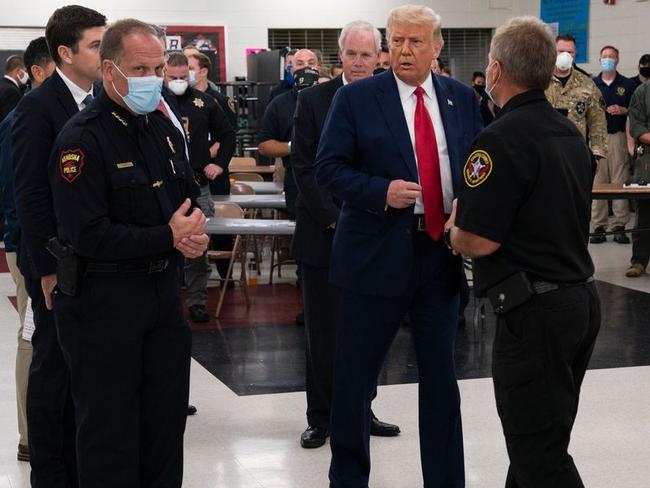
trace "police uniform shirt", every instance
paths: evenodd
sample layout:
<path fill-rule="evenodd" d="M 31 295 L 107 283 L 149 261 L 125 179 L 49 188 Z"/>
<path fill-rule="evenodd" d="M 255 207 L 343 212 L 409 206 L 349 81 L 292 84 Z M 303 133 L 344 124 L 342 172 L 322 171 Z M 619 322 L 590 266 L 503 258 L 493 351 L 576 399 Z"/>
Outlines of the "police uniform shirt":
<path fill-rule="evenodd" d="M 491 281 L 481 274 L 504 263 L 515 271 L 526 271 L 532 281 L 567 282 L 580 282 L 592 276 L 594 269 L 587 247 L 591 205 L 591 159 L 584 139 L 576 127 L 549 104 L 542 91 L 530 91 L 514 97 L 502 108 L 491 125 L 484 129 L 478 137 L 463 169 L 464 184 L 458 203 L 456 225 L 461 229 L 502 244 L 494 254 L 474 260 L 475 275 L 484 281 Z"/>
<path fill-rule="evenodd" d="M 283 93 L 272 100 L 267 107 L 264 113 L 259 130 L 258 137 L 258 144 L 270 140 L 276 140 L 282 142 L 290 142 L 293 125 L 293 119 L 297 103 L 297 94 L 296 90 L 292 89 L 290 91 Z M 290 168 L 290 157 L 285 155 L 282 159 L 285 168 Z"/>
<path fill-rule="evenodd" d="M 637 88 L 644 83 L 641 79 L 640 76 L 641 75 L 637 75 L 631 78 L 630 78 L 633 82 L 635 86 L 635 88 Z"/>
<path fill-rule="evenodd" d="M 235 106 L 233 99 L 229 97 L 225 94 L 215 90 L 209 85 L 205 93 L 213 97 L 217 102 L 223 111 L 226 117 L 232 128 L 236 131 L 238 128 L 237 120 L 237 116 Z"/>
<path fill-rule="evenodd" d="M 51 155 L 49 170 L 59 235 L 62 240 L 71 245 L 79 255 L 90 260 L 106 262 L 147 260 L 168 257 L 174 251 L 172 231 L 168 224 L 172 214 L 187 197 L 196 198 L 199 192 L 185 157 L 180 133 L 159 110 L 145 116 L 135 116 L 114 102 L 102 91 L 87 109 L 74 116 L 66 125 L 58 137 Z"/>
<path fill-rule="evenodd" d="M 602 79 L 602 72 L 594 78 L 594 82 L 601 92 L 606 106 L 617 105 L 622 106 L 627 108 L 633 93 L 636 87 L 633 81 L 623 76 L 617 72 L 614 80 L 609 85 Z M 627 115 L 613 115 L 606 112 L 607 126 L 607 133 L 614 134 L 625 131 Z"/>
<path fill-rule="evenodd" d="M 223 111 L 214 99 L 210 96 L 193 88 L 188 88 L 185 93 L 177 98 L 188 142 L 190 164 L 194 171 L 202 173 L 205 166 L 213 162 L 223 168 L 227 168 L 235 148 L 234 132 Z M 210 147 L 216 142 L 220 143 L 219 149 L 213 161 L 210 157 Z"/>

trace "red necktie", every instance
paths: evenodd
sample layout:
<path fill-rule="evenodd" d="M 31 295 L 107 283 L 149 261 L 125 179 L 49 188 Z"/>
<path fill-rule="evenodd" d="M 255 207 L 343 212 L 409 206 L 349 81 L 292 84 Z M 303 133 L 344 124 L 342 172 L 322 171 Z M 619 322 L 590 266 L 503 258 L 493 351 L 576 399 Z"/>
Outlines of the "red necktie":
<path fill-rule="evenodd" d="M 415 144 L 417 157 L 419 178 L 422 189 L 426 231 L 434 240 L 438 240 L 443 232 L 445 222 L 439 158 L 436 137 L 431 118 L 425 104 L 423 96 L 425 92 L 422 87 L 417 87 L 414 92 L 417 98 L 414 122 L 415 130 Z"/>
<path fill-rule="evenodd" d="M 171 120 L 170 116 L 166 107 L 162 99 L 161 99 L 158 105 L 157 109 L 163 113 L 167 118 Z"/>

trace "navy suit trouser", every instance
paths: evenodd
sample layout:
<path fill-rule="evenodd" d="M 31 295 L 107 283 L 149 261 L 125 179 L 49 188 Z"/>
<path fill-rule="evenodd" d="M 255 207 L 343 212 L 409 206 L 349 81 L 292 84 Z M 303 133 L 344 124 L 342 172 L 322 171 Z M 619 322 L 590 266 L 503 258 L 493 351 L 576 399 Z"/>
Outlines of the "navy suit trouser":
<path fill-rule="evenodd" d="M 460 402 L 454 364 L 454 345 L 457 329 L 461 267 L 461 258 L 452 255 L 441 240 L 433 242 L 425 232 L 413 232 L 413 263 L 405 291 L 398 297 L 370 296 L 348 290 L 341 290 L 341 307 L 337 336 L 331 420 L 331 451 L 330 482 L 332 488 L 367 488 L 370 471 L 369 433 L 369 408 L 377 378 L 387 353 L 406 312 L 410 314 L 419 372 L 419 418 L 421 461 L 425 488 L 464 487 L 464 465 Z"/>
<path fill-rule="evenodd" d="M 74 413 L 70 387 L 70 375 L 58 339 L 53 312 L 46 308 L 40 280 L 25 274 L 26 287 L 31 300 L 36 328 L 32 338 L 33 358 L 31 363 L 28 383 L 26 408 L 28 425 L 31 472 L 31 487 L 36 488 L 71 488 L 78 487 L 75 446 L 75 428 Z"/>

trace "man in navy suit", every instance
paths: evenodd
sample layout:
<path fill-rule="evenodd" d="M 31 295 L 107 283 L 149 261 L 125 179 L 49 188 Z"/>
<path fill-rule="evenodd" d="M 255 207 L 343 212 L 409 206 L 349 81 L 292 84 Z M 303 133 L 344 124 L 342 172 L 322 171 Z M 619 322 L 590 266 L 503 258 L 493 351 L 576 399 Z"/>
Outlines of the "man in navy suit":
<path fill-rule="evenodd" d="M 332 248 L 330 279 L 341 291 L 341 307 L 338 327 L 331 418 L 331 450 L 330 482 L 332 488 L 362 488 L 368 485 L 370 466 L 369 443 L 369 406 L 379 371 L 402 318 L 409 311 L 419 368 L 419 411 L 421 458 L 425 488 L 465 486 L 460 401 L 454 366 L 454 352 L 461 273 L 461 258 L 452 254 L 442 238 L 445 217 L 451 212 L 453 198 L 461 182 L 461 170 L 469 148 L 481 127 L 479 108 L 472 89 L 451 79 L 434 76 L 430 70 L 431 62 L 438 56 L 443 45 L 440 17 L 425 6 L 401 6 L 391 11 L 386 27 L 392 70 L 338 89 L 324 127 L 315 163 L 318 181 L 343 201 Z"/>
<path fill-rule="evenodd" d="M 340 55 L 344 72 L 331 81 L 303 90 L 298 95 L 293 127 L 291 163 L 299 192 L 296 202 L 296 227 L 292 245 L 292 254 L 301 264 L 306 340 L 306 387 L 308 428 L 301 435 L 301 446 L 307 448 L 321 447 L 329 434 L 332 383 L 338 304 L 338 290 L 330 284 L 328 279 L 331 247 L 341 202 L 328 191 L 318 185 L 314 173 L 314 162 L 325 119 L 336 91 L 344 85 L 371 76 L 377 60 L 381 42 L 381 35 L 375 27 L 364 21 L 353 21 L 344 27 L 339 38 Z M 370 434 L 375 436 L 392 437 L 401 433 L 398 426 L 382 422 L 371 412 Z"/>
<path fill-rule="evenodd" d="M 58 8 L 49 19 L 46 28 L 46 39 L 57 69 L 39 88 L 28 93 L 16 107 L 12 135 L 14 151 L 16 208 L 22 232 L 19 253 L 19 267 L 24 276 L 28 293 L 31 299 L 36 329 L 32 339 L 33 354 L 27 392 L 27 414 L 32 488 L 78 487 L 74 439 L 75 430 L 68 371 L 58 341 L 52 309 L 51 294 L 56 284 L 56 261 L 46 248 L 47 241 L 57 233 L 47 166 L 55 138 L 69 119 L 89 104 L 94 95 L 93 82 L 101 79 L 99 47 L 105 29 L 106 17 L 91 9 L 75 5 Z"/>

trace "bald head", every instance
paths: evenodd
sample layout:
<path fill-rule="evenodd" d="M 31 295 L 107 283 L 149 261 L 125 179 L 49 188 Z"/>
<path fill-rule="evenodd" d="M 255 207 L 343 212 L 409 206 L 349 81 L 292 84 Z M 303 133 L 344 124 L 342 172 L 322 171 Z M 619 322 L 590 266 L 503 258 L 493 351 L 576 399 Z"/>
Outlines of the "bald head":
<path fill-rule="evenodd" d="M 319 70 L 319 66 L 318 61 L 316 54 L 312 51 L 308 49 L 299 49 L 295 54 L 293 60 L 292 73 L 294 73 L 298 70 L 303 68 L 308 67 Z"/>

